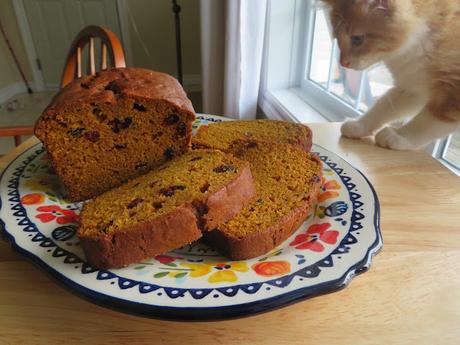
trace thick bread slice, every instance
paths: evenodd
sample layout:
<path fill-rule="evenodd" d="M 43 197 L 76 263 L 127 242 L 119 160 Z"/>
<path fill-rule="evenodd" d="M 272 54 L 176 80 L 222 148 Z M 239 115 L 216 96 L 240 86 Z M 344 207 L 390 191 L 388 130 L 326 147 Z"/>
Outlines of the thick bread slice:
<path fill-rule="evenodd" d="M 256 198 L 236 216 L 213 231 L 205 234 L 204 238 L 207 243 L 217 248 L 225 255 L 231 259 L 238 260 L 253 258 L 268 252 L 288 238 L 304 221 L 316 199 L 320 189 L 322 173 L 322 163 L 317 157 L 291 145 L 260 142 L 237 142 L 228 150 L 238 157 L 249 162 L 256 191 Z"/>
<path fill-rule="evenodd" d="M 270 120 L 251 120 L 249 121 L 225 121 L 200 127 L 196 135 L 192 139 L 192 146 L 195 148 L 211 148 L 226 151 L 235 140 L 255 140 L 279 143 L 291 144 L 309 152 L 312 145 L 312 133 L 309 127 L 301 124 Z"/>
<path fill-rule="evenodd" d="M 87 260 L 96 268 L 112 268 L 121 267 L 180 247 L 202 237 L 202 231 L 214 229 L 233 217 L 250 202 L 255 193 L 249 164 L 223 152 L 210 150 L 196 150 L 178 157 L 155 170 L 101 195 L 85 204 L 80 216 L 80 227 L 78 232 Z"/>

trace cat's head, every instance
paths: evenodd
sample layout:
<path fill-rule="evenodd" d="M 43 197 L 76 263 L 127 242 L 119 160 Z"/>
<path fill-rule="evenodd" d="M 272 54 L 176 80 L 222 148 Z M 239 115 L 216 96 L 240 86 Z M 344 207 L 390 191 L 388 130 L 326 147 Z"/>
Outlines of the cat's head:
<path fill-rule="evenodd" d="M 331 23 L 341 51 L 340 61 L 343 67 L 361 70 L 387 58 L 400 49 L 409 38 L 414 29 L 414 19 L 409 0 L 324 0 L 331 8 Z"/>

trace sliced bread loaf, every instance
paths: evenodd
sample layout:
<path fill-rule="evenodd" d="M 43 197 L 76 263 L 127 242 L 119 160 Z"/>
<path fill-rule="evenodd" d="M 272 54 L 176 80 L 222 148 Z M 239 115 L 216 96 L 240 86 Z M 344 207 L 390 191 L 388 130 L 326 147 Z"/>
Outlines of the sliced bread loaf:
<path fill-rule="evenodd" d="M 226 151 L 235 140 L 258 140 L 279 143 L 285 143 L 297 146 L 309 153 L 312 143 L 312 132 L 308 127 L 301 124 L 270 120 L 251 120 L 249 121 L 225 121 L 200 127 L 197 133 L 192 139 L 192 146 L 195 148 L 212 148 Z"/>
<path fill-rule="evenodd" d="M 190 148 L 191 126 L 195 117 L 192 105 L 178 81 L 166 74 L 137 68 L 119 68 L 104 71 L 75 80 L 60 91 L 36 123 L 35 134 L 44 144 L 51 158 L 56 171 L 67 192 L 69 199 L 73 201 L 85 200 L 100 194 L 146 172 L 172 158 L 185 152 Z"/>
<path fill-rule="evenodd" d="M 311 207 L 315 202 L 320 188 L 322 173 L 322 166 L 320 160 L 314 155 L 308 153 L 292 145 L 250 141 L 246 142 L 239 141 L 228 149 L 239 158 L 250 162 L 256 193 L 254 200 L 232 219 L 221 225 L 214 231 L 206 233 L 204 238 L 207 243 L 217 248 L 225 255 L 234 260 L 249 259 L 266 253 L 288 238 L 304 221 Z"/>
<path fill-rule="evenodd" d="M 202 237 L 202 231 L 214 229 L 235 216 L 242 208 L 248 204 L 255 193 L 249 164 L 223 152 L 210 150 L 194 150 L 174 159 L 159 168 L 99 196 L 85 204 L 80 215 L 80 227 L 78 232 L 87 260 L 96 268 L 112 268 L 121 267 L 180 247 Z"/>

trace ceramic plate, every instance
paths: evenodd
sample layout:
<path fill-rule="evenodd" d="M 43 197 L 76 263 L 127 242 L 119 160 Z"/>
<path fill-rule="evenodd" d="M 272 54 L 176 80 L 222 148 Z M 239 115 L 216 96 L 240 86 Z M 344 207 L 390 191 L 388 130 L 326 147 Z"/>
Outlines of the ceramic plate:
<path fill-rule="evenodd" d="M 373 255 L 383 246 L 379 226 L 379 203 L 374 190 L 365 176 L 337 155 L 315 144 L 312 150 L 319 155 L 324 164 L 324 179 L 318 203 L 302 226 L 280 246 L 263 256 L 247 261 L 229 261 L 212 249 L 199 242 L 121 269 L 99 270 L 87 265 L 76 235 L 76 220 L 82 203 L 68 203 L 63 197 L 60 185 L 41 144 L 37 144 L 19 155 L 3 172 L 0 182 L 0 224 L 15 249 L 29 258 L 71 289 L 93 302 L 110 308 L 151 317 L 181 320 L 207 320 L 239 317 L 270 310 L 318 295 L 338 290 L 346 286 L 354 276 L 369 269 Z M 200 116 L 194 125 L 194 129 L 205 123 L 223 121 L 218 117 Z"/>

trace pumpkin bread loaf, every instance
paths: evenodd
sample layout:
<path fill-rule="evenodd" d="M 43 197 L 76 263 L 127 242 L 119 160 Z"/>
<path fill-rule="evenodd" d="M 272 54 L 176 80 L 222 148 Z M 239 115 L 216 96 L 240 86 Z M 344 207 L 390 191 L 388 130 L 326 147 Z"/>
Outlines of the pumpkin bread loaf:
<path fill-rule="evenodd" d="M 249 161 L 256 191 L 254 201 L 244 208 L 240 213 L 217 229 L 204 235 L 205 242 L 215 247 L 232 260 L 239 260 L 253 258 L 266 253 L 284 241 L 303 223 L 316 199 L 320 189 L 322 173 L 322 164 L 317 157 L 291 145 L 251 141 L 233 143 L 230 149 L 238 158 Z"/>
<path fill-rule="evenodd" d="M 104 71 L 75 80 L 60 91 L 36 123 L 35 134 L 43 143 L 49 153 L 55 169 L 71 201 L 78 201 L 88 199 L 120 185 L 130 179 L 142 174 L 189 149 L 192 123 L 195 117 L 192 105 L 179 83 L 170 75 L 137 68 L 118 68 Z"/>
<path fill-rule="evenodd" d="M 312 143 L 312 133 L 309 127 L 299 124 L 281 121 L 267 120 L 251 120 L 249 121 L 225 121 L 200 127 L 197 133 L 192 139 L 192 144 L 194 148 L 211 148 L 225 150 L 236 140 L 258 140 L 279 143 L 285 143 L 297 146 L 309 153 Z"/>
<path fill-rule="evenodd" d="M 251 201 L 255 193 L 249 164 L 223 152 L 210 150 L 195 150 L 178 157 L 162 166 L 119 187 L 97 197 L 85 204 L 80 215 L 80 226 L 78 232 L 82 247 L 90 264 L 99 268 L 118 268 L 178 248 L 201 237 L 203 231 L 212 230 L 232 218 Z"/>

